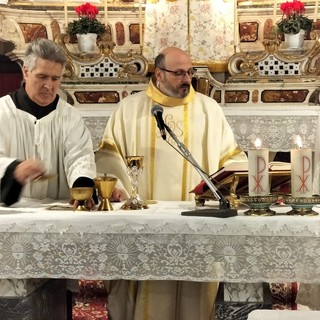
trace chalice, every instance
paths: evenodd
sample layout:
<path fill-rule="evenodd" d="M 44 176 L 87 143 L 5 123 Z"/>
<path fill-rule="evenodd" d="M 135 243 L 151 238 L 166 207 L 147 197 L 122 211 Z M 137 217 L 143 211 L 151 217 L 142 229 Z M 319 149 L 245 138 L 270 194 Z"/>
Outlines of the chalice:
<path fill-rule="evenodd" d="M 126 159 L 127 171 L 130 177 L 131 181 L 132 192 L 130 197 L 126 202 L 121 208 L 121 209 L 128 210 L 134 210 L 145 209 L 149 208 L 147 204 L 142 200 L 141 200 L 139 195 L 138 192 L 138 180 L 139 174 L 140 176 L 143 171 L 143 163 L 144 157 L 142 156 L 127 156 Z"/>
<path fill-rule="evenodd" d="M 98 189 L 99 197 L 101 200 L 101 202 L 98 208 L 98 211 L 112 211 L 113 209 L 110 199 L 111 196 L 118 179 L 114 177 L 108 177 L 105 173 L 104 176 L 96 178 L 94 180 L 96 188 Z"/>
<path fill-rule="evenodd" d="M 93 187 L 75 187 L 70 189 L 70 194 L 72 198 L 73 199 L 77 201 L 78 201 L 78 205 L 75 209 L 75 211 L 89 211 L 89 209 L 85 207 L 85 202 L 91 198 L 93 193 Z"/>

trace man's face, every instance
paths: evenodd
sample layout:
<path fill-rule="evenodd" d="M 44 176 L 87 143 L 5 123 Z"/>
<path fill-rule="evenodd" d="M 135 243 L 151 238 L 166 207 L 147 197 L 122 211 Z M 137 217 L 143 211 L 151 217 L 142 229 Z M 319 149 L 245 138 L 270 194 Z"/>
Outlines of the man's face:
<path fill-rule="evenodd" d="M 187 74 L 183 77 L 177 77 L 173 74 L 165 72 L 164 77 L 163 87 L 164 89 L 164 93 L 168 95 L 169 96 L 177 98 L 183 98 L 187 96 L 189 94 L 191 82 L 191 78 Z"/>
<path fill-rule="evenodd" d="M 159 84 L 159 88 L 162 92 L 171 97 L 180 98 L 186 97 L 189 93 L 191 84 L 192 76 L 187 73 L 191 73 L 192 69 L 192 65 L 191 61 L 188 56 L 183 54 L 177 55 L 166 58 L 165 65 L 165 69 L 158 69 L 156 73 L 156 77 Z"/>
<path fill-rule="evenodd" d="M 30 70 L 24 67 L 24 73 L 25 85 L 26 91 L 30 99 L 36 103 L 41 106 L 46 106 L 53 102 L 56 96 L 59 86 L 60 86 L 63 69 L 62 65 L 56 62 L 38 58 L 35 66 L 33 70 Z"/>

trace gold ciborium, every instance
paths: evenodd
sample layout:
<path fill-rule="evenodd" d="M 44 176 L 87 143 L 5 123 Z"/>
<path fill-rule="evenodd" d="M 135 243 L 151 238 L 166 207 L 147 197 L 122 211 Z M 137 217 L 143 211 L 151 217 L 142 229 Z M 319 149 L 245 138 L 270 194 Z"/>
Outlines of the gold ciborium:
<path fill-rule="evenodd" d="M 121 208 L 121 209 L 128 210 L 134 210 L 145 209 L 149 208 L 147 204 L 142 200 L 140 198 L 138 192 L 138 178 L 141 174 L 143 170 L 143 163 L 144 157 L 142 156 L 127 156 L 126 159 L 127 171 L 131 179 L 131 182 L 132 192 L 130 197 L 126 202 Z"/>
<path fill-rule="evenodd" d="M 104 176 L 96 178 L 94 180 L 96 188 L 98 189 L 99 197 L 101 200 L 101 202 L 98 208 L 98 211 L 112 211 L 113 209 L 110 199 L 111 196 L 118 179 L 114 177 L 108 177 L 105 173 Z"/>
<path fill-rule="evenodd" d="M 73 200 L 79 201 L 78 202 L 78 206 L 73 210 L 78 211 L 89 211 L 89 209 L 85 207 L 85 202 L 91 198 L 93 193 L 93 187 L 75 187 L 70 189 L 70 194 Z"/>

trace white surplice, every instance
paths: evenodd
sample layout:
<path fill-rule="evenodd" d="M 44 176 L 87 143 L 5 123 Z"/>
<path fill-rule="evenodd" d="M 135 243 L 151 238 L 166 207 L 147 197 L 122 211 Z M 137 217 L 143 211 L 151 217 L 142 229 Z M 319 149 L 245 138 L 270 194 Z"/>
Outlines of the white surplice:
<path fill-rule="evenodd" d="M 10 96 L 8 95 L 0 98 L 0 177 L 2 178 L 9 164 L 16 160 L 24 161 L 23 160 L 35 158 L 40 160 L 48 173 L 55 175 L 52 179 L 39 182 L 29 183 L 23 187 L 22 196 L 36 198 L 69 199 L 69 189 L 77 178 L 82 177 L 87 177 L 92 179 L 96 177 L 96 169 L 91 136 L 79 112 L 73 107 L 62 99 L 59 99 L 56 109 L 43 118 L 39 119 L 24 111 L 17 109 Z"/>

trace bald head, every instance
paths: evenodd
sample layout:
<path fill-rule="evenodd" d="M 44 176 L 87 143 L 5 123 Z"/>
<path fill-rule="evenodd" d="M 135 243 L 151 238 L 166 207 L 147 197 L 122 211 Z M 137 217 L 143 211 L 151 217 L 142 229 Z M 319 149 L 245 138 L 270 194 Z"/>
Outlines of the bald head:
<path fill-rule="evenodd" d="M 184 69 L 184 65 L 192 66 L 191 60 L 187 53 L 179 48 L 175 47 L 169 47 L 165 49 L 156 57 L 155 62 L 155 68 L 165 68 L 169 69 L 174 68 L 173 70 L 178 69 Z"/>

